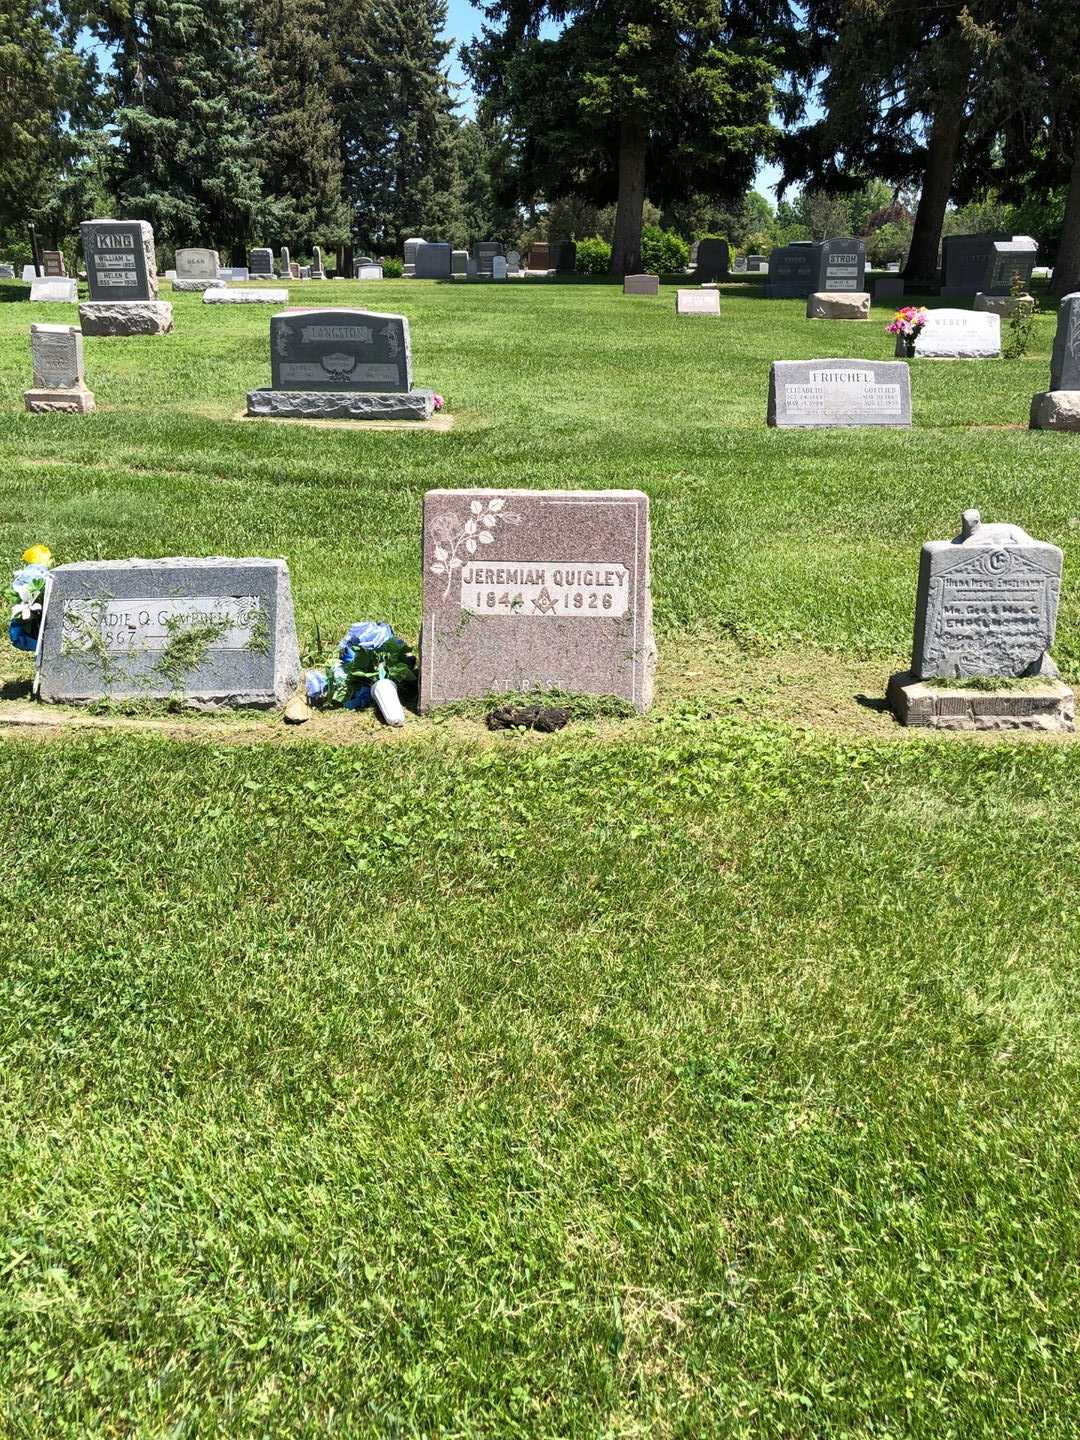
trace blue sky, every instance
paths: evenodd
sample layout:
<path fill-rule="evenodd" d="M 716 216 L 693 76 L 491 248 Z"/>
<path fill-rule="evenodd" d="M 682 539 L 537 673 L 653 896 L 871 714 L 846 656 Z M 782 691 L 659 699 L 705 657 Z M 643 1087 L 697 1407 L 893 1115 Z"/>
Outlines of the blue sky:
<path fill-rule="evenodd" d="M 481 26 L 483 16 L 468 0 L 448 0 L 448 14 L 445 34 L 455 40 L 455 50 L 449 58 L 451 79 L 460 83 L 465 83 L 466 78 L 457 59 L 457 47 L 471 39 Z M 770 188 L 779 179 L 779 169 L 774 166 L 761 166 L 754 187 L 774 205 L 776 198 Z M 466 88 L 458 93 L 464 113 L 473 113 L 473 98 L 466 82 Z"/>

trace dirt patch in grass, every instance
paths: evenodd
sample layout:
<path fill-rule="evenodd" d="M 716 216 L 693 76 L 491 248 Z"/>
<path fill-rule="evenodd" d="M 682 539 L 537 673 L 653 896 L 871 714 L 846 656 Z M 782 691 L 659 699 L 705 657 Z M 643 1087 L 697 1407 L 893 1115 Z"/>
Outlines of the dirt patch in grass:
<path fill-rule="evenodd" d="M 595 738 L 624 737 L 636 727 L 646 729 L 665 717 L 723 715 L 744 718 L 748 725 L 777 724 L 829 733 L 841 739 L 901 739 L 917 743 L 937 743 L 941 736 L 905 730 L 897 724 L 883 697 L 889 674 L 904 667 L 902 661 L 854 660 L 807 647 L 760 654 L 749 653 L 728 637 L 661 639 L 654 708 L 646 716 L 622 718 L 598 714 L 571 721 L 568 733 Z M 286 726 L 279 711 L 242 711 L 202 714 L 156 706 L 87 708 L 43 706 L 30 700 L 28 683 L 11 679 L 0 690 L 0 734 L 46 740 L 91 730 L 156 733 L 184 740 L 282 745 L 311 743 L 395 745 L 422 738 L 478 745 L 543 744 L 547 737 L 539 733 L 488 732 L 483 723 L 484 707 L 425 716 L 409 713 L 403 730 L 383 726 L 374 711 L 313 711 L 307 724 Z M 1001 736 L 960 734 L 946 736 L 946 743 L 995 743 Z M 1069 743 L 1074 737 L 1009 735 L 1010 742 Z"/>

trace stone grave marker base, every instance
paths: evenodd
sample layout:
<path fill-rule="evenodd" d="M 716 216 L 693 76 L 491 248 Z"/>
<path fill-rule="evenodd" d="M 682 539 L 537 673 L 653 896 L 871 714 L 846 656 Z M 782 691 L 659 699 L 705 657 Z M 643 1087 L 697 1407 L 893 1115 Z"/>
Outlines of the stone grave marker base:
<path fill-rule="evenodd" d="M 915 679 L 910 671 L 892 675 L 888 685 L 887 700 L 899 721 L 906 726 L 951 731 L 1003 731 L 1024 730 L 1048 733 L 1072 733 L 1075 729 L 1075 693 L 1060 680 L 1048 678 L 1015 682 L 1015 687 L 985 691 L 944 686 Z"/>
<path fill-rule="evenodd" d="M 234 289 L 219 285 L 206 290 L 203 295 L 203 302 L 211 304 L 287 304 L 289 300 L 289 293 L 287 289 L 279 288 L 262 288 Z"/>
<path fill-rule="evenodd" d="M 418 389 L 405 392 L 315 391 L 264 390 L 249 392 L 247 398 L 247 414 L 253 417 L 328 420 L 356 420 L 429 421 L 434 413 L 434 391 Z"/>
<path fill-rule="evenodd" d="M 1080 433 L 1080 390 L 1062 390 L 1035 393 L 1031 404 L 1029 428 L 1052 430 L 1075 433 Z"/>
<path fill-rule="evenodd" d="M 193 293 L 204 292 L 209 289 L 221 287 L 223 283 L 220 279 L 196 278 L 175 278 L 171 281 L 173 292 L 184 293 Z"/>
<path fill-rule="evenodd" d="M 980 293 L 975 296 L 973 308 L 975 312 L 996 314 L 1002 317 L 1010 317 L 1016 309 L 1022 306 L 1033 307 L 1035 302 L 1031 295 L 1026 293 L 1015 297 L 1011 296 L 998 296 Z"/>
<path fill-rule="evenodd" d="M 76 388 L 66 389 L 48 388 L 46 389 L 32 389 L 24 392 L 25 409 L 31 413 L 44 413 L 57 412 L 86 414 L 96 409 L 94 393 L 85 388 Z"/>
<path fill-rule="evenodd" d="M 156 300 L 141 301 L 85 302 L 79 306 L 80 327 L 84 336 L 115 337 L 165 334 L 173 330 L 173 312 L 171 303 Z"/>
<path fill-rule="evenodd" d="M 807 299 L 806 318 L 821 318 L 842 320 L 869 321 L 870 315 L 871 295 L 867 292 L 813 292 Z"/>

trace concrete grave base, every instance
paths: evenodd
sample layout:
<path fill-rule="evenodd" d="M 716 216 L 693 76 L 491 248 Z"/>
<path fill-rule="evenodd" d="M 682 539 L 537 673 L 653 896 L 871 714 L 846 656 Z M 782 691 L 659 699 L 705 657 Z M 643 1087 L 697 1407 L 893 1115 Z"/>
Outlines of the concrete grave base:
<path fill-rule="evenodd" d="M 434 413 L 434 391 L 415 389 L 407 392 L 290 391 L 265 389 L 247 393 L 247 414 L 253 417 L 328 420 L 337 419 L 407 421 L 429 421 Z"/>
<path fill-rule="evenodd" d="M 891 676 L 886 699 L 900 722 L 907 726 L 953 731 L 1002 731 L 1025 730 L 1053 733 L 1069 733 L 1075 730 L 1075 693 L 1059 680 L 1048 678 L 1016 682 L 1014 688 L 985 691 L 936 685 L 915 679 L 910 671 Z"/>
<path fill-rule="evenodd" d="M 260 423 L 269 419 L 274 425 L 295 425 L 328 429 L 377 432 L 382 431 L 422 432 L 447 433 L 455 426 L 455 417 L 444 411 L 434 414 L 427 421 L 413 420 L 399 420 L 315 419 L 285 415 L 264 416 L 250 414 L 242 410 L 233 418 L 246 423 Z"/>
<path fill-rule="evenodd" d="M 247 303 L 278 304 L 287 304 L 289 300 L 289 290 L 282 288 L 264 288 L 234 289 L 219 285 L 206 290 L 203 295 L 203 303 L 214 304 L 243 304 Z"/>
<path fill-rule="evenodd" d="M 183 293 L 193 293 L 204 292 L 208 289 L 222 287 L 224 282 L 218 279 L 194 278 L 177 278 L 172 280 L 172 288 L 174 292 Z"/>
<path fill-rule="evenodd" d="M 975 296 L 973 307 L 974 312 L 993 313 L 1005 318 L 1012 315 L 1016 309 L 1022 306 L 1033 307 L 1035 302 L 1033 297 L 1026 293 L 1016 297 L 1008 296 L 997 296 L 980 293 Z"/>
<path fill-rule="evenodd" d="M 47 413 L 54 412 L 77 413 L 89 413 L 95 409 L 94 393 L 85 388 L 60 389 L 56 388 L 30 389 L 24 393 L 25 409 L 31 413 Z"/>
<path fill-rule="evenodd" d="M 1036 393 L 1033 397 L 1030 412 L 1029 428 L 1053 430 L 1080 434 L 1080 390 L 1060 390 Z"/>
<path fill-rule="evenodd" d="M 807 299 L 806 317 L 858 321 L 870 319 L 871 295 L 867 292 L 832 292 L 812 292 Z"/>
<path fill-rule="evenodd" d="M 115 337 L 165 334 L 173 330 L 173 312 L 171 303 L 156 300 L 137 301 L 85 302 L 79 306 L 80 327 L 84 336 Z"/>

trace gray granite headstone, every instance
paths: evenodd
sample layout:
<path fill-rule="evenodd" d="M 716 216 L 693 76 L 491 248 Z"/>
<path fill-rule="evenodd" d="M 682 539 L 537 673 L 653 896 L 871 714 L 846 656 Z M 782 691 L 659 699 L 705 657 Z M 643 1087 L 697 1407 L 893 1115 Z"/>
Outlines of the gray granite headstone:
<path fill-rule="evenodd" d="M 451 257 L 451 274 L 454 276 L 466 276 L 468 272 L 469 253 L 464 250 L 453 250 Z"/>
<path fill-rule="evenodd" d="M 717 281 L 726 279 L 729 275 L 730 255 L 727 238 L 706 238 L 699 241 L 698 246 L 695 271 L 695 278 L 702 281 L 708 280 Z"/>
<path fill-rule="evenodd" d="M 41 253 L 45 277 L 66 277 L 66 268 L 63 252 L 47 250 Z"/>
<path fill-rule="evenodd" d="M 562 242 L 559 247 L 556 266 L 557 273 L 576 273 L 577 246 L 575 240 L 569 239 Z"/>
<path fill-rule="evenodd" d="M 865 246 L 862 239 L 843 237 L 819 242 L 795 242 L 773 251 L 769 259 L 767 295 L 771 298 L 807 298 L 810 294 L 838 291 L 864 292 L 865 286 Z"/>
<path fill-rule="evenodd" d="M 506 253 L 507 269 L 510 274 L 517 274 L 521 268 L 521 256 L 519 251 L 512 249 Z"/>
<path fill-rule="evenodd" d="M 249 263 L 248 267 L 251 278 L 265 279 L 274 277 L 274 258 L 273 249 L 266 247 L 260 247 L 251 250 L 249 254 Z"/>
<path fill-rule="evenodd" d="M 356 266 L 355 278 L 358 280 L 380 280 L 384 278 L 383 265 L 376 263 L 367 263 Z"/>
<path fill-rule="evenodd" d="M 451 246 L 444 242 L 422 242 L 416 251 L 414 278 L 439 279 L 448 279 L 451 274 Z"/>
<path fill-rule="evenodd" d="M 274 389 L 324 391 L 408 391 L 412 385 L 409 325 L 404 316 L 356 309 L 337 308 L 295 310 L 270 317 L 272 380 Z"/>
<path fill-rule="evenodd" d="M 199 708 L 283 705 L 295 690 L 300 673 L 288 565 L 278 558 L 173 558 L 99 561 L 61 565 L 51 572 L 38 664 L 39 695 L 43 701 L 69 703 L 117 700 L 176 698 Z"/>
<path fill-rule="evenodd" d="M 1058 308 L 1057 326 L 1052 353 L 1050 391 L 1080 391 L 1080 292 L 1073 292 L 1063 297 Z"/>
<path fill-rule="evenodd" d="M 491 278 L 495 280 L 505 280 L 508 275 L 508 268 L 505 256 L 497 255 L 492 257 L 491 263 L 492 267 L 491 272 Z"/>
<path fill-rule="evenodd" d="M 281 277 L 287 279 L 291 277 L 291 262 L 290 251 L 287 246 L 282 246 L 280 251 L 279 260 L 279 268 Z"/>
<path fill-rule="evenodd" d="M 152 226 L 144 221 L 96 219 L 81 223 L 80 229 L 91 302 L 145 301 L 157 299 L 158 287 Z"/>
<path fill-rule="evenodd" d="M 634 490 L 562 491 L 477 489 L 428 491 L 424 499 L 421 709 L 426 710 L 465 698 L 537 689 L 619 696 L 643 711 L 651 702 L 655 651 L 651 615 L 649 499 Z"/>
<path fill-rule="evenodd" d="M 217 281 L 218 276 L 218 256 L 216 250 L 205 248 L 185 248 L 176 250 L 176 279 L 211 280 Z"/>
<path fill-rule="evenodd" d="M 770 368 L 767 425 L 781 428 L 875 426 L 909 428 L 911 424 L 910 370 L 905 362 L 839 358 L 776 362 Z"/>
<path fill-rule="evenodd" d="M 477 264 L 477 272 L 480 277 L 491 277 L 493 273 L 493 261 L 496 256 L 500 256 L 504 254 L 503 246 L 497 242 L 478 242 L 474 248 L 473 254 Z"/>
<path fill-rule="evenodd" d="M 642 274 L 624 276 L 623 295 L 637 295 L 654 296 L 659 294 L 659 277 L 652 275 Z"/>
<path fill-rule="evenodd" d="M 1012 235 L 1008 232 L 989 232 L 982 234 L 945 237 L 942 242 L 942 296 L 973 296 L 977 293 L 1008 296 L 1015 276 L 1019 276 L 1025 288 L 1029 284 L 1037 253 L 1037 242 L 1029 237 Z"/>
<path fill-rule="evenodd" d="M 0 279 L 15 279 L 15 273 L 13 265 L 5 263 L 0 263 Z"/>
<path fill-rule="evenodd" d="M 415 272 L 416 254 L 418 250 L 425 242 L 422 237 L 411 237 L 404 242 L 404 274 L 411 275 Z"/>
<path fill-rule="evenodd" d="M 761 273 L 767 271 L 768 267 L 768 257 L 761 255 L 748 255 L 746 258 L 746 268 L 749 273 Z"/>
<path fill-rule="evenodd" d="M 1047 653 L 1054 640 L 1063 557 L 1059 547 L 1035 540 L 1019 527 L 1007 524 L 982 524 L 978 510 L 964 512 L 962 532 L 951 541 L 927 541 L 921 552 L 912 665 L 914 678 L 1011 677 L 1057 674 Z"/>
<path fill-rule="evenodd" d="M 321 247 L 314 245 L 312 251 L 312 265 L 311 267 L 313 279 L 326 279 L 323 263 Z"/>

